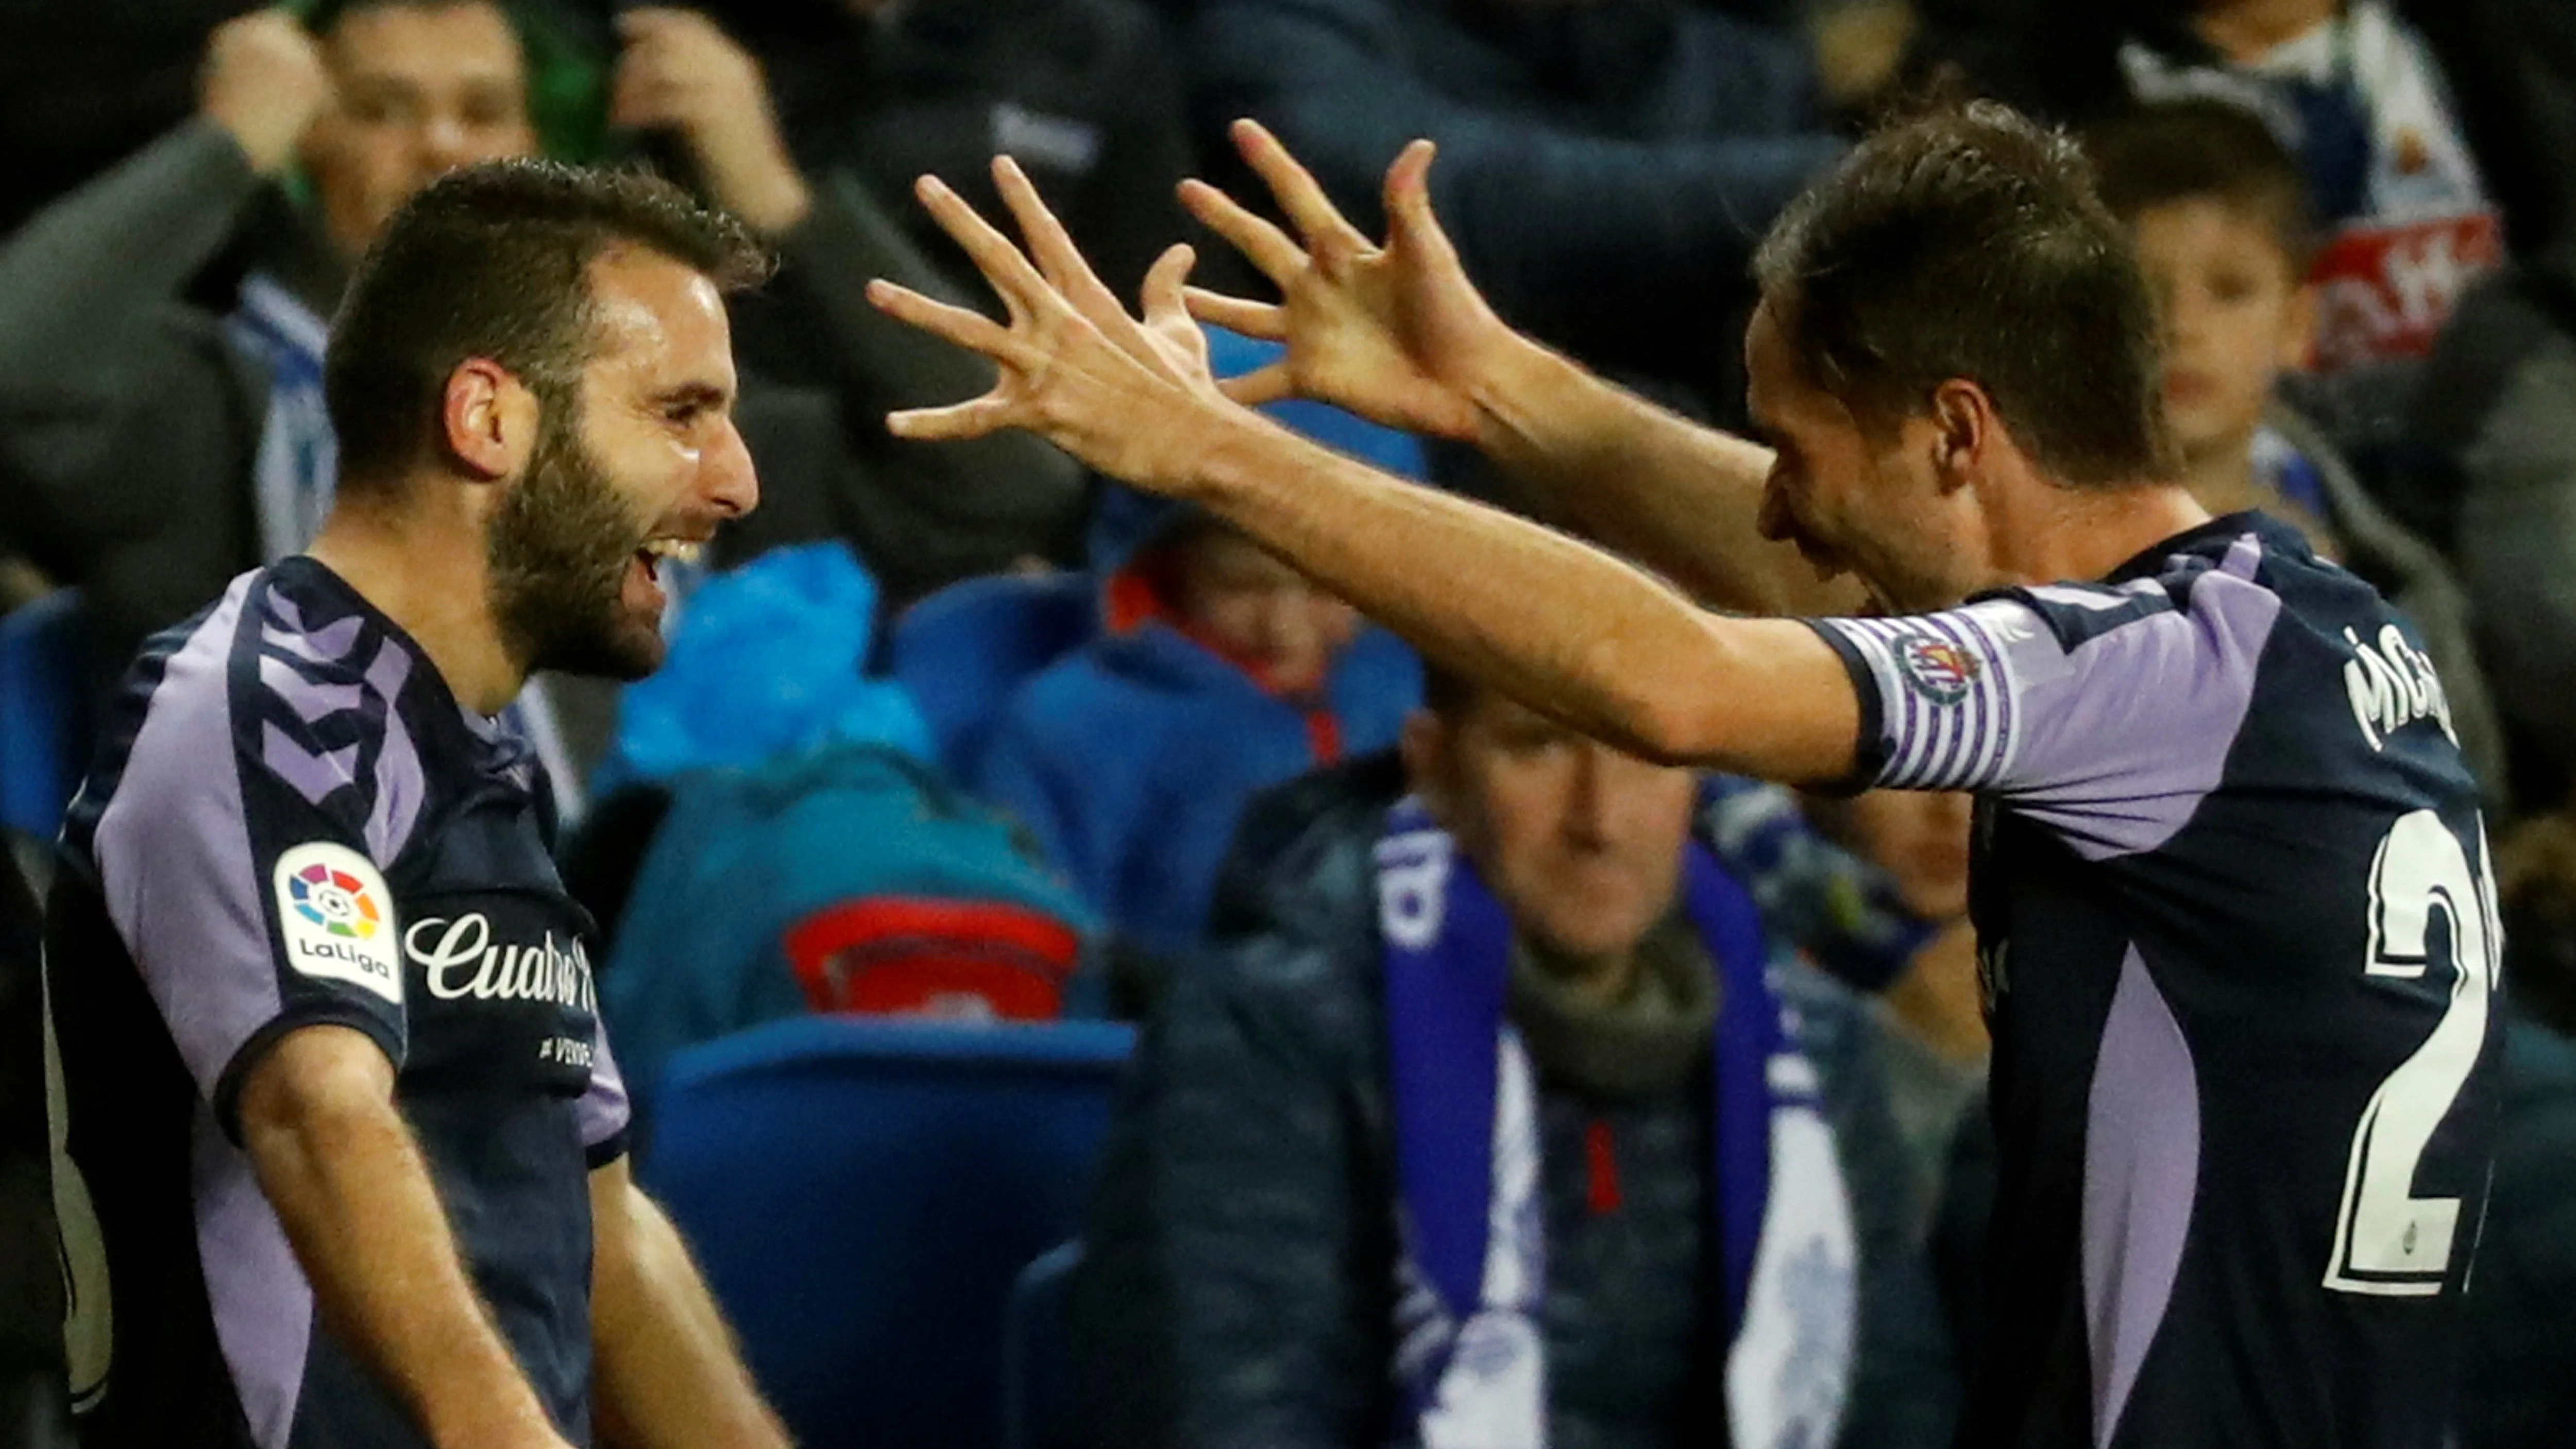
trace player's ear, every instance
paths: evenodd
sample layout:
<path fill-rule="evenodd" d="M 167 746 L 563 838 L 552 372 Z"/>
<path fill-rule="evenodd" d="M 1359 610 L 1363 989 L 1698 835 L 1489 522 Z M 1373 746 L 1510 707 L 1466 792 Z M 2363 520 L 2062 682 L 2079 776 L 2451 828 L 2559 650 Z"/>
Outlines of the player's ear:
<path fill-rule="evenodd" d="M 515 475 L 524 469 L 533 453 L 542 408 L 535 394 L 508 369 L 488 358 L 468 358 L 451 371 L 442 392 L 440 416 L 441 440 L 445 453 L 469 476 L 486 483 Z"/>
<path fill-rule="evenodd" d="M 1945 493 L 1965 486 L 1972 480 L 1999 423 L 1990 398 L 1980 385 L 1965 378 L 1950 378 L 1939 384 L 1932 393 L 1930 415 L 1934 470 Z"/>

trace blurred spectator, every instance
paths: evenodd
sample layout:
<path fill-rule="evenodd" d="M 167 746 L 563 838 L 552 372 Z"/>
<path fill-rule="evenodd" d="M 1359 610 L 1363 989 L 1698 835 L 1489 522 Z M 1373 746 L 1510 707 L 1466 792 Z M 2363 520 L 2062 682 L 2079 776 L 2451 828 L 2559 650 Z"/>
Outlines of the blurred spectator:
<path fill-rule="evenodd" d="M 1149 967 L 1176 958 L 1200 942 L 1217 869 L 1245 801 L 1258 791 L 1349 755 L 1390 747 L 1420 692 L 1419 665 L 1409 648 L 1248 540 L 1200 512 L 1114 486 L 1104 495 L 1090 545 L 1099 602 L 1100 634 L 1023 683 L 1001 707 L 973 777 L 984 795 L 1016 813 Z M 1283 402 L 1264 409 L 1280 422 L 1407 475 L 1419 476 L 1420 452 L 1409 438 L 1312 402 Z M 1221 333 L 1211 335 L 1212 364 L 1220 377 L 1249 371 L 1277 355 L 1277 346 Z"/>
<path fill-rule="evenodd" d="M 0 468 L 12 487 L 11 525 L 40 566 L 87 590 L 100 670 L 118 673 L 142 637 L 209 602 L 234 573 L 302 546 L 323 513 L 333 464 L 320 383 L 324 325 L 351 257 L 410 192 L 450 165 L 533 151 L 523 54 L 501 11 L 490 3 L 362 4 L 330 17 L 318 40 L 276 9 L 227 22 L 206 48 L 198 117 L 40 215 L 0 249 Z M 296 215 L 279 186 L 300 164 L 317 201 L 310 215 Z"/>
<path fill-rule="evenodd" d="M 978 783 L 983 794 L 1027 822 L 1047 851 L 1134 946 L 1163 961 L 1182 955 L 1200 941 L 1216 871 L 1243 803 L 1255 792 L 1351 754 L 1387 747 L 1419 693 L 1418 667 L 1410 650 L 1244 537 L 1201 514 L 1120 490 L 1105 505 L 1129 524 L 1126 538 L 1099 556 L 1104 634 L 1026 682 L 1012 697 L 985 748 Z"/>
<path fill-rule="evenodd" d="M 2480 172 L 2505 214 L 2507 238 L 2516 255 L 2530 256 L 2564 241 L 2576 212 L 2576 7 L 2516 0 L 2396 0 L 2395 12 L 2427 42 Z M 2162 35 L 2168 47 L 2190 47 L 2189 17 L 2206 8 L 2199 0 L 2101 0 L 2076 6 L 2057 0 L 1910 0 L 1920 11 L 1916 73 L 1953 62 L 1989 92 L 2035 113 L 2070 122 L 2090 122 L 2129 98 L 2118 61 L 2122 40 L 2133 35 Z M 2237 9 L 2258 16 L 2268 9 L 2295 24 L 2318 13 L 2316 0 L 2293 0 L 2269 6 L 2239 3 Z"/>
<path fill-rule="evenodd" d="M 1918 916 L 1909 905 L 1930 898 L 1910 891 L 1894 874 L 1836 844 L 1814 826 L 1797 792 L 1784 787 L 1732 776 L 1708 776 L 1702 780 L 1703 808 L 1700 828 L 1728 868 L 1752 890 L 1770 928 L 1844 986 L 1870 997 L 1887 991 L 1911 970 L 1915 956 L 1941 934 L 1947 915 Z"/>
<path fill-rule="evenodd" d="M 1822 129 L 1812 61 L 1794 41 L 1738 20 L 1661 0 L 1462 0 L 1452 5 L 1383 0 L 1206 0 L 1194 30 L 1198 119 L 1208 127 L 1248 114 L 1275 130 L 1359 226 L 1376 230 L 1383 170 L 1410 138 L 1428 135 L 1443 148 L 1431 182 L 1439 213 L 1485 293 L 1509 321 L 1604 368 L 1690 387 L 1732 414 L 1741 313 L 1749 308 L 1747 258 L 1770 219 L 1840 148 Z"/>
<path fill-rule="evenodd" d="M 2225 99 L 2259 112 L 2297 158 L 2323 238 L 2310 272 L 2320 291 L 2315 357 L 2324 372 L 2424 355 L 2465 288 L 2504 258 L 2501 221 L 2468 144 L 2438 59 L 2388 0 L 2119 0 L 2103 5 L 2045 5 L 2023 0 L 1926 0 L 1934 46 L 1965 62 L 1978 86 L 2040 113 L 2074 123 L 2094 122 L 2133 104 L 2195 97 Z"/>
<path fill-rule="evenodd" d="M 755 52 L 696 11 L 648 6 L 623 9 L 610 116 L 651 154 L 778 241 L 784 265 L 769 289 L 735 304 L 738 357 L 772 387 L 747 395 L 743 425 L 766 484 L 763 508 L 736 541 L 736 559 L 770 544 L 841 536 L 859 548 L 894 608 L 961 577 L 1003 568 L 1022 556 L 1068 554 L 1077 535 L 1085 492 L 1080 467 L 1046 443 L 1016 432 L 973 441 L 959 451 L 896 440 L 883 427 L 886 412 L 966 399 L 991 385 L 990 366 L 885 318 L 864 297 L 867 281 L 881 276 L 960 304 L 982 295 L 981 287 L 961 288 L 891 216 L 916 217 L 906 184 L 890 208 L 859 179 L 849 147 L 814 149 L 798 89 L 829 73 L 842 96 L 899 97 L 909 84 L 947 84 L 956 74 L 935 56 L 916 56 L 924 71 L 897 78 L 845 71 L 810 39 Z M 974 154 L 979 178 L 993 147 L 977 132 L 953 133 L 954 144 Z M 911 122 L 951 138 L 956 116 L 923 113 Z M 942 6 L 904 7 L 902 26 L 929 25 Z M 795 0 L 796 7 L 830 21 L 830 0 Z M 900 148 L 887 148 L 878 159 L 901 164 Z M 763 59 L 780 69 L 775 88 Z"/>
<path fill-rule="evenodd" d="M 1910 914 L 1935 928 L 1879 1000 L 1891 1106 L 1924 1188 L 1917 1202 L 1928 1222 L 1958 1122 L 1983 1085 L 1990 1048 L 1977 969 L 1975 931 L 1967 920 L 1972 799 L 1966 794 L 1881 790 L 1844 797 L 1808 795 L 1804 806 L 1823 834 L 1884 871 Z"/>
<path fill-rule="evenodd" d="M 2514 770 L 2521 799 L 2538 808 L 2560 808 L 2576 800 L 2576 567 L 2576 328 L 2576 238 L 2516 266 L 2470 296 L 2440 344 L 2419 396 L 2417 421 L 2428 441 L 2446 449 L 2456 468 L 2454 554 L 2474 605 L 2499 711 L 2514 742 Z"/>
<path fill-rule="evenodd" d="M 1352 1449 L 1383 1444 L 1852 1446 L 1944 1443 L 1950 1380 L 1906 1210 L 1905 1159 L 1883 1099 L 1871 1029 L 1846 992 L 1799 962 L 1764 925 L 1751 893 L 1692 832 L 1696 780 L 1585 740 L 1499 695 L 1434 674 L 1430 707 L 1406 725 L 1403 761 L 1367 760 L 1286 786 L 1258 804 L 1227 867 L 1222 944 L 1174 984 L 1148 1034 L 1109 1149 L 1071 1302 L 1077 1373 L 1099 1443 Z"/>
<path fill-rule="evenodd" d="M 1188 225 L 1173 188 L 1192 169 L 1179 76 L 1160 16 L 1132 0 L 714 0 L 709 8 L 726 21 L 766 68 L 790 147 L 808 174 L 839 176 L 872 232 L 932 256 L 954 282 L 980 298 L 983 284 L 953 244 L 912 200 L 912 184 L 922 174 L 938 174 L 989 216 L 1001 213 L 988 170 L 993 154 L 1010 154 L 1020 162 L 1105 281 L 1130 299 L 1154 258 Z"/>
<path fill-rule="evenodd" d="M 2134 93 L 2147 102 L 2189 95 L 2229 95 L 2262 109 L 2292 143 L 2326 239 L 2310 266 L 2320 291 L 2314 356 L 2324 371 L 2424 354 L 2466 287 L 2504 259 L 2501 225 L 2460 128 L 2444 78 L 2432 53 L 2384 0 L 2206 0 L 2191 17 L 2187 34 L 2133 36 L 2121 49 L 2120 65 Z"/>
<path fill-rule="evenodd" d="M 352 263 L 395 207 L 447 167 L 535 150 L 528 59 L 508 12 L 494 0 L 324 0 L 306 28 L 276 9 L 229 21 L 208 44 L 198 117 L 46 211 L 0 248 L 0 484 L 9 490 L 8 528 L 38 565 L 86 590 L 99 671 L 117 671 L 142 637 L 210 601 L 234 573 L 301 548 L 329 499 L 337 454 L 320 398 L 325 325 Z M 766 504 L 730 549 L 847 533 L 919 590 L 1057 541 L 1079 508 L 1079 480 L 1053 449 L 1023 437 L 947 451 L 899 449 L 882 431 L 883 389 L 853 396 L 747 388 L 741 423 L 762 468 Z M 714 29 L 661 11 L 628 17 L 638 51 L 621 74 L 621 104 L 632 117 L 678 128 L 712 192 L 776 239 L 824 374 L 903 378 L 910 403 L 945 401 L 987 385 L 978 366 L 879 317 L 857 291 L 877 262 L 829 191 L 816 201 L 775 140 L 756 69 Z"/>
<path fill-rule="evenodd" d="M 930 762 L 929 731 L 898 688 L 864 674 L 876 611 L 875 586 L 842 545 L 826 543 L 778 550 L 703 584 L 681 616 L 664 667 L 622 696 L 619 734 L 601 773 L 602 812 L 566 863 L 614 934 L 604 933 L 600 999 L 641 1123 L 647 1124 L 662 1068 L 683 1047 L 808 1010 L 937 1015 L 966 1020 L 1057 1017 L 1096 929 L 1091 912 L 1006 818 L 964 799 Z M 631 876 L 596 867 L 604 856 L 618 856 Z"/>
<path fill-rule="evenodd" d="M 2469 142 L 2506 217 L 2508 242 L 2517 257 L 2533 257 L 2576 239 L 2576 7 L 2519 0 L 2408 0 L 2403 11 L 2434 49 L 2451 84 Z"/>
<path fill-rule="evenodd" d="M 2167 329 L 2164 407 L 2187 483 L 2203 505 L 2220 514 L 2258 508 L 2301 528 L 2318 552 L 2370 577 L 2415 618 L 2451 694 L 2451 724 L 2492 801 L 2502 802 L 2509 776 L 2501 734 L 2476 659 L 2465 593 L 2432 547 L 2396 523 L 2363 489 L 2320 430 L 2289 409 L 2279 386 L 2309 355 L 2315 320 L 2315 287 L 2307 280 L 2315 233 L 2298 167 L 2257 114 L 2225 99 L 2189 99 L 2150 104 L 2095 129 L 2089 140 L 2105 201 L 2132 231 L 2142 266 L 2157 296 Z"/>

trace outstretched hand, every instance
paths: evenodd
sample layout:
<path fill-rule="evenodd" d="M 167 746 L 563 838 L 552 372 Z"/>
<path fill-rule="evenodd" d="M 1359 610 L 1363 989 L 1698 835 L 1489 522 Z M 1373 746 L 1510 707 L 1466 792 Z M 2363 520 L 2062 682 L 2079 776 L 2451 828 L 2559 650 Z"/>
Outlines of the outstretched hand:
<path fill-rule="evenodd" d="M 886 422 L 896 437 L 929 441 L 964 440 L 1015 427 L 1042 435 L 1096 470 L 1159 493 L 1185 492 L 1211 427 L 1241 413 L 1210 377 L 1205 338 L 1184 303 L 1184 282 L 1195 257 L 1189 246 L 1173 246 L 1157 260 L 1142 285 L 1142 317 L 1131 315 L 1099 279 L 1015 161 L 997 156 L 992 175 L 1028 246 L 1025 253 L 934 176 L 917 184 L 919 200 L 971 258 L 1008 309 L 1007 325 L 881 279 L 869 283 L 870 300 L 889 315 L 994 361 L 1000 372 L 994 389 L 965 403 L 893 413 Z"/>
<path fill-rule="evenodd" d="M 1283 302 L 1271 305 L 1190 288 L 1188 306 L 1199 319 L 1288 346 L 1285 359 L 1223 384 L 1226 395 L 1251 406 L 1295 394 L 1331 403 L 1396 429 L 1462 440 L 1474 438 L 1478 424 L 1472 386 L 1479 372 L 1516 338 L 1465 277 L 1457 252 L 1432 213 L 1427 181 L 1435 147 L 1425 139 L 1408 144 L 1386 174 L 1384 202 L 1390 232 L 1383 246 L 1374 243 L 1342 216 L 1310 173 L 1260 124 L 1242 119 L 1231 128 L 1234 142 L 1299 233 L 1299 240 L 1202 181 L 1183 182 L 1180 199 L 1191 213 L 1243 253 L 1281 291 Z"/>

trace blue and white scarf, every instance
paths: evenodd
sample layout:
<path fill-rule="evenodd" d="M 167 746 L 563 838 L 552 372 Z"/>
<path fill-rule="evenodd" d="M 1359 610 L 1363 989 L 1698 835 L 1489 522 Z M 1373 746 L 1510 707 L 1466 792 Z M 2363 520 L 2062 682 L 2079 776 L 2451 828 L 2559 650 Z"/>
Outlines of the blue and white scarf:
<path fill-rule="evenodd" d="M 1397 806 L 1375 851 L 1386 971 L 1402 1236 L 1397 1365 L 1424 1449 L 1543 1449 L 1546 1439 L 1546 1373 L 1541 1311 L 1547 1273 L 1537 1099 L 1531 1063 L 1505 1013 L 1512 930 L 1506 911 L 1416 800 Z M 1714 1212 L 1729 1332 L 1725 1382 L 1731 1441 L 1739 1449 L 1824 1449 L 1838 1434 L 1850 1382 L 1858 1259 L 1847 1193 L 1817 1094 L 1818 1077 L 1766 975 L 1769 945 L 1754 902 L 1695 841 L 1685 853 L 1685 911 L 1717 965 L 1722 991 L 1714 1035 Z"/>
<path fill-rule="evenodd" d="M 253 273 L 241 285 L 238 308 L 226 322 L 233 343 L 266 366 L 271 384 L 254 472 L 260 547 L 263 562 L 271 563 L 307 548 L 327 515 L 336 484 L 337 448 L 325 401 L 324 370 L 329 324 L 269 275 Z"/>

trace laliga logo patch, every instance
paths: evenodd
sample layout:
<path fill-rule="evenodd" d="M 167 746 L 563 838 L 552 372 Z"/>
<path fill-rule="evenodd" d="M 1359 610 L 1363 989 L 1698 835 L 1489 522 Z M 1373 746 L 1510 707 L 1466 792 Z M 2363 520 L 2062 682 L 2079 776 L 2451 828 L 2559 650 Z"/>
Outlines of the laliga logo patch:
<path fill-rule="evenodd" d="M 381 910 L 364 883 L 354 876 L 318 861 L 289 877 L 288 884 L 294 910 L 308 922 L 324 927 L 331 935 L 364 939 L 373 938 L 381 923 Z"/>
<path fill-rule="evenodd" d="M 374 865 L 356 851 L 328 842 L 315 842 L 289 849 L 279 859 L 272 875 L 283 944 L 289 964 L 304 975 L 356 984 L 398 1006 L 402 999 L 402 977 L 390 907 L 391 895 Z"/>
<path fill-rule="evenodd" d="M 1967 698 L 1981 669 L 1976 657 L 1952 643 L 1920 634 L 1902 637 L 1896 644 L 1897 661 L 1910 686 L 1937 705 L 1956 705 Z"/>

